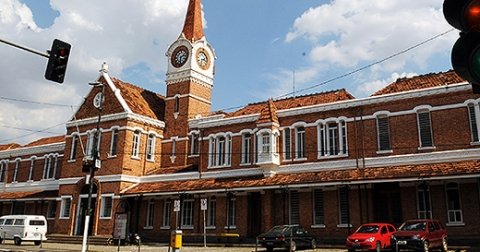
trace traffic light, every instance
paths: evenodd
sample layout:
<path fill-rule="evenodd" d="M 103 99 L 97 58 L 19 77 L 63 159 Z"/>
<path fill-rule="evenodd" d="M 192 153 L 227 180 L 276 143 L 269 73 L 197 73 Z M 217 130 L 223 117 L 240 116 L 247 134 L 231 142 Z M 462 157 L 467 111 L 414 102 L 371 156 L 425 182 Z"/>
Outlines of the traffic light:
<path fill-rule="evenodd" d="M 443 6 L 444 15 L 448 23 L 460 31 L 460 37 L 453 46 L 451 57 L 452 66 L 457 74 L 471 83 L 474 93 L 480 94 L 480 0 L 445 0 Z"/>
<path fill-rule="evenodd" d="M 52 44 L 52 47 L 49 54 L 49 58 L 46 69 L 45 74 L 45 78 L 54 82 L 63 83 L 64 79 L 71 47 L 71 45 L 65 42 L 55 39 Z"/>

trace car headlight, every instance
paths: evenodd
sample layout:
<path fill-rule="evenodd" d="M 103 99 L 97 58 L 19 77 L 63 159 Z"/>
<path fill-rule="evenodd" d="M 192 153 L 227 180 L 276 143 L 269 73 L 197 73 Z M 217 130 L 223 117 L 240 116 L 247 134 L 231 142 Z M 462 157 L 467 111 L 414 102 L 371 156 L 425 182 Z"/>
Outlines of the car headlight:
<path fill-rule="evenodd" d="M 371 237 L 365 240 L 367 242 L 371 242 L 375 241 L 375 237 Z"/>
<path fill-rule="evenodd" d="M 392 234 L 391 239 L 395 241 L 396 240 L 398 239 L 393 235 Z"/>

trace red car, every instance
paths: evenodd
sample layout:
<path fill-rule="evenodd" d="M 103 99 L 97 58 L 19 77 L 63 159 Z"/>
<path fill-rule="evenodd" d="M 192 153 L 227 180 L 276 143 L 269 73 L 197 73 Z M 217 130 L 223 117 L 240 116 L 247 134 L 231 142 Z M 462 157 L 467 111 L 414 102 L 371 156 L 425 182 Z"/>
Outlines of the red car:
<path fill-rule="evenodd" d="M 392 251 L 397 252 L 403 249 L 415 249 L 423 252 L 427 252 L 431 249 L 439 249 L 444 252 L 448 251 L 447 238 L 447 233 L 444 226 L 437 220 L 427 219 L 419 219 L 415 220 L 409 220 L 402 224 L 396 233 L 392 235 Z"/>
<path fill-rule="evenodd" d="M 396 228 L 392 225 L 387 223 L 368 223 L 362 225 L 352 234 L 347 238 L 346 242 L 346 246 L 349 252 L 352 252 L 357 250 L 368 251 L 381 251 L 384 249 L 391 247 L 391 235 L 396 232 Z"/>

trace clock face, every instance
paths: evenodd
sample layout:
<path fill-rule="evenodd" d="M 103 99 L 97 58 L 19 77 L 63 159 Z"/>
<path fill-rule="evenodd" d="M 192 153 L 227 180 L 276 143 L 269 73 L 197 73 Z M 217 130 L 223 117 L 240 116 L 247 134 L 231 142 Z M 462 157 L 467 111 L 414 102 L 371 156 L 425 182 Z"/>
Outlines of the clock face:
<path fill-rule="evenodd" d="M 102 106 L 103 102 L 103 96 L 101 92 L 98 92 L 95 96 L 93 102 L 94 107 L 96 108 L 100 108 Z"/>
<path fill-rule="evenodd" d="M 201 48 L 197 50 L 196 58 L 197 64 L 203 69 L 205 70 L 209 68 L 209 64 L 210 64 L 208 53 L 205 49 Z"/>
<path fill-rule="evenodd" d="M 176 67 L 180 67 L 184 65 L 188 59 L 189 53 L 188 54 L 188 50 L 185 46 L 181 46 L 177 48 L 173 52 L 171 60 L 172 65 Z"/>

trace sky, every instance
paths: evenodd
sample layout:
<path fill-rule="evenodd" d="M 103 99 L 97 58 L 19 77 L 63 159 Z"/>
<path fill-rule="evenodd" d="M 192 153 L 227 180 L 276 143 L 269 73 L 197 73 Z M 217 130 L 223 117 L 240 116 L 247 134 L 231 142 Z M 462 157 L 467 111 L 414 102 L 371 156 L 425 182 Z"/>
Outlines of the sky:
<path fill-rule="evenodd" d="M 447 24 L 443 16 L 441 0 L 333 0 L 202 0 L 204 15 L 204 30 L 207 40 L 215 49 L 216 54 L 212 109 L 230 112 L 248 104 L 278 98 L 330 91 L 344 88 L 357 98 L 367 97 L 398 78 L 451 70 L 450 51 L 459 34 Z M 166 94 L 165 75 L 168 60 L 165 54 L 167 47 L 177 39 L 183 27 L 188 0 L 68 0 L 0 0 L 0 38 L 44 52 L 49 50 L 54 39 L 60 39 L 73 45 L 63 86 L 44 79 L 47 58 L 0 43 L 0 144 L 14 143 L 25 144 L 40 138 L 65 134 L 65 126 L 90 90 L 88 83 L 97 79 L 103 62 L 108 63 L 111 76 L 161 94 Z"/>

